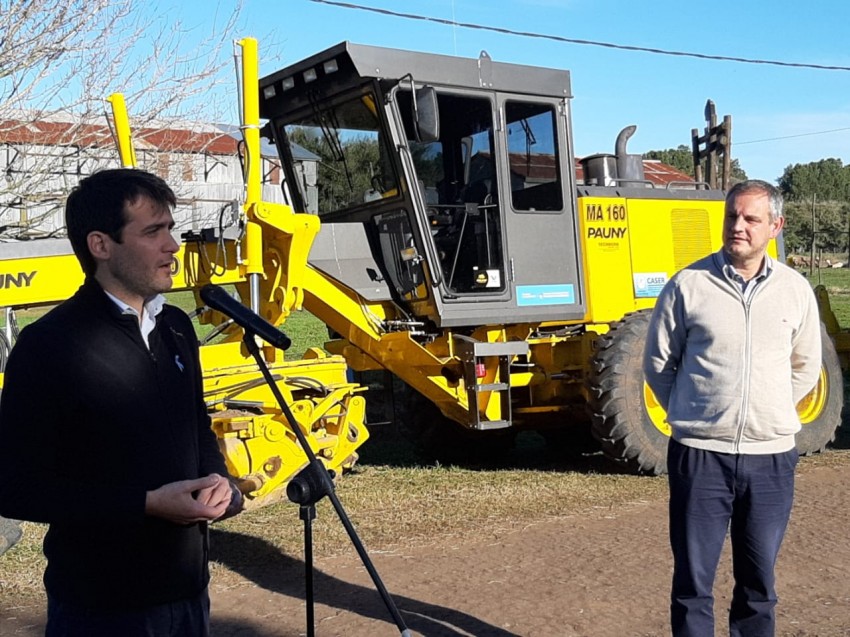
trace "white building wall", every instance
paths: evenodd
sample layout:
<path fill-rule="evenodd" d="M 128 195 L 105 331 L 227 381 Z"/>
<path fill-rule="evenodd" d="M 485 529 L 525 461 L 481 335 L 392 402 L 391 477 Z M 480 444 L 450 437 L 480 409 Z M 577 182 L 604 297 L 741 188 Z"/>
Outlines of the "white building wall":
<path fill-rule="evenodd" d="M 0 168 L 6 176 L 6 184 L 0 183 L 0 237 L 64 236 L 64 205 L 67 194 L 82 178 L 99 169 L 118 167 L 118 159 L 112 149 L 81 149 L 69 147 L 29 145 L 2 145 L 0 149 Z M 148 150 L 136 151 L 139 167 L 160 175 L 170 184 L 178 198 L 175 220 L 178 230 L 199 230 L 205 227 L 218 226 L 221 208 L 233 201 L 242 202 L 245 194 L 239 157 L 198 153 L 162 153 Z M 279 184 L 266 184 L 263 188 L 263 199 L 272 202 L 284 202 Z M 263 175 L 271 172 L 272 164 L 264 158 Z"/>

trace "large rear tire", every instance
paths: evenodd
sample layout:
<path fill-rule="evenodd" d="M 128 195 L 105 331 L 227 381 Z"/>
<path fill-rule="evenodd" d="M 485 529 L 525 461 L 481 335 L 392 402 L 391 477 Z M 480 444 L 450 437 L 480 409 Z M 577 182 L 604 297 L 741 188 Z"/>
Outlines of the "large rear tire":
<path fill-rule="evenodd" d="M 666 473 L 666 454 L 670 430 L 665 418 L 666 414 L 645 382 L 642 368 L 643 352 L 651 314 L 648 310 L 630 314 L 612 326 L 608 333 L 596 340 L 597 352 L 591 363 L 591 372 L 588 382 L 590 411 L 592 418 L 591 432 L 601 445 L 604 455 L 630 472 L 657 475 Z"/>
<path fill-rule="evenodd" d="M 822 345 L 822 368 L 816 387 L 802 400 L 798 403 L 797 408 L 802 427 L 796 436 L 796 446 L 800 455 L 809 455 L 821 452 L 835 437 L 837 429 L 840 425 L 844 399 L 844 390 L 843 375 L 839 359 L 833 342 L 822 323 L 821 327 Z"/>
<path fill-rule="evenodd" d="M 631 472 L 660 475 L 666 472 L 666 452 L 670 431 L 665 412 L 644 380 L 642 369 L 643 351 L 650 318 L 649 310 L 628 315 L 597 341 L 597 352 L 592 361 L 589 383 L 589 406 L 592 416 L 592 434 L 600 441 L 604 454 Z M 822 326 L 822 367 L 817 386 L 796 407 L 803 427 L 796 437 L 796 446 L 801 456 L 819 453 L 834 439 L 839 425 L 844 401 L 843 374 L 834 344 Z"/>

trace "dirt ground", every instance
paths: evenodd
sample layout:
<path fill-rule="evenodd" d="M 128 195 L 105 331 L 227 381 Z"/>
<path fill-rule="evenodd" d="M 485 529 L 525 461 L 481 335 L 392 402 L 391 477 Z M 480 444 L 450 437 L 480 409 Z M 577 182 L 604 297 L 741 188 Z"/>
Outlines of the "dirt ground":
<path fill-rule="evenodd" d="M 625 507 L 526 525 L 520 519 L 510 531 L 481 535 L 447 543 L 437 539 L 429 546 L 370 555 L 412 634 L 430 637 L 580 637 L 654 636 L 667 634 L 667 600 L 671 564 L 666 537 L 666 502 L 661 497 Z M 796 504 L 778 565 L 778 635 L 800 637 L 850 637 L 850 461 L 802 465 L 799 473 Z M 305 634 L 304 566 L 301 556 L 284 555 L 261 540 L 218 530 L 213 537 L 217 566 L 212 587 L 213 637 L 293 637 Z M 355 552 L 343 557 L 323 558 L 317 545 L 315 568 L 315 632 L 317 636 L 377 637 L 400 634 Z M 43 610 L 3 600 L 0 616 L 0 635 L 31 636 L 43 634 Z M 731 586 L 728 545 L 718 575 L 716 591 L 719 636 L 723 634 Z M 234 557 L 245 555 L 244 542 L 252 542 L 250 562 Z"/>

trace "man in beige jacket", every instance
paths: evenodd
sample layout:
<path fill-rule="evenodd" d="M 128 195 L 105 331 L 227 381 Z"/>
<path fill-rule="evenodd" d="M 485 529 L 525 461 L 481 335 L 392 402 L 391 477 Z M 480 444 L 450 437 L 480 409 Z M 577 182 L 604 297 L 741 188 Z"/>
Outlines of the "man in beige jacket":
<path fill-rule="evenodd" d="M 671 612 L 673 637 L 702 637 L 714 635 L 712 585 L 727 529 L 731 535 L 735 583 L 729 615 L 731 637 L 774 636 L 776 602 L 774 568 L 792 505 L 796 462 L 795 433 L 801 428 L 795 404 L 816 385 L 821 366 L 820 321 L 812 288 L 802 276 L 766 254 L 767 245 L 783 229 L 782 200 L 775 186 L 756 180 L 739 183 L 728 192 L 723 230 L 723 249 L 683 269 L 670 280 L 658 297 L 647 339 L 644 363 L 646 380 L 667 412 L 672 434 L 668 452 L 670 495 L 670 537 L 674 560 Z"/>

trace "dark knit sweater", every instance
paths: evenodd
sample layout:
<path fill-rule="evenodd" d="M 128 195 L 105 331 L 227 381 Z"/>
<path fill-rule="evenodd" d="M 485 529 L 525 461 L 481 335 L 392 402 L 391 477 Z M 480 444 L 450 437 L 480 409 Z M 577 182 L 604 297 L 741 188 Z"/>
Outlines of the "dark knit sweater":
<path fill-rule="evenodd" d="M 136 317 L 123 315 L 95 281 L 89 279 L 74 296 L 22 331 L 9 359 L 0 404 L 0 515 L 50 524 L 43 547 L 48 563 L 45 575 L 46 591 L 59 600 L 95 608 L 124 608 L 150 606 L 197 595 L 208 583 L 207 524 L 179 525 L 144 514 L 146 492 L 168 483 L 226 471 L 203 402 L 198 350 L 192 324 L 181 310 L 165 305 L 145 346 Z"/>

